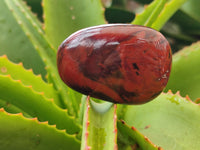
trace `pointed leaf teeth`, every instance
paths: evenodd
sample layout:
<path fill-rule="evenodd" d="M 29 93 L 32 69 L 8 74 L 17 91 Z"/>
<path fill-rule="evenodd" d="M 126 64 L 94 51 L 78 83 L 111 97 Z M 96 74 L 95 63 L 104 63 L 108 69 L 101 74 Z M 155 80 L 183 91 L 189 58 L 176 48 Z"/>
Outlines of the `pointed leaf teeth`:
<path fill-rule="evenodd" d="M 41 79 L 42 79 L 42 78 L 41 74 L 37 74 L 36 76 Z"/>
<path fill-rule="evenodd" d="M 30 10 L 33 9 L 29 6 L 26 7 Z M 25 2 L 24 4 L 26 4 Z"/>
<path fill-rule="evenodd" d="M 4 108 L 0 108 L 0 112 L 2 112 L 8 115 L 15 116 L 19 116 L 27 120 L 29 120 L 37 122 L 39 124 L 44 124 L 49 126 L 55 128 L 61 132 L 65 133 L 66 134 L 67 133 L 68 134 L 66 130 L 67 129 L 58 129 L 56 125 L 54 124 L 49 124 L 49 122 L 47 121 L 40 121 L 37 117 L 31 118 L 24 117 L 23 113 L 19 112 L 21 113 L 12 114 L 14 113 L 8 113 Z M 72 137 L 76 138 L 76 134 L 72 134 L 69 136 L 74 136 Z"/>
<path fill-rule="evenodd" d="M 144 10 L 145 9 L 150 5 L 145 4 L 144 6 Z"/>
<path fill-rule="evenodd" d="M 171 89 L 169 89 L 167 93 L 168 94 L 173 95 L 173 94 Z"/>
<path fill-rule="evenodd" d="M 67 133 L 66 129 L 60 129 L 61 132 Z M 72 135 L 75 137 L 76 137 L 74 134 Z M 56 127 L 56 126 L 55 125 L 55 127 Z"/>
<path fill-rule="evenodd" d="M 133 131 L 137 131 L 137 129 L 133 126 L 131 128 Z"/>
<path fill-rule="evenodd" d="M 41 6 L 44 7 L 44 1 L 41 1 Z"/>
<path fill-rule="evenodd" d="M 36 17 L 39 16 L 35 13 L 32 14 Z"/>
<path fill-rule="evenodd" d="M 37 121 L 39 121 L 37 117 L 33 117 L 35 118 L 32 118 L 32 120 Z"/>
<path fill-rule="evenodd" d="M 39 122 L 45 124 L 49 124 L 49 122 L 47 121 L 43 121 L 45 122 Z"/>
<path fill-rule="evenodd" d="M 197 98 L 194 102 L 199 105 L 200 103 L 200 98 Z"/>
<path fill-rule="evenodd" d="M 26 118 L 22 112 L 16 113 L 12 113 L 8 112 L 2 107 L 1 109 L 0 107 L 0 112 L 2 112 L 8 115 L 18 116 L 22 117 Z M 27 118 L 28 119 L 33 119 L 31 118 Z"/>
<path fill-rule="evenodd" d="M 68 115 L 67 111 L 62 109 L 56 105 L 55 104 L 53 100 L 52 102 L 52 99 L 47 98 L 39 93 L 33 90 L 33 88 L 29 86 L 24 86 L 21 82 L 20 80 L 14 80 L 8 75 L 6 75 L 10 78 L 5 77 L 7 76 L 0 75 L 1 79 L 1 81 L 4 81 L 4 78 L 8 80 L 5 81 L 10 81 L 8 82 L 13 83 L 13 88 L 14 86 L 18 86 L 21 88 L 26 92 L 30 92 L 33 97 L 34 95 L 33 102 L 34 106 L 36 106 L 40 103 L 36 101 L 38 100 L 34 100 L 34 98 L 38 98 L 42 100 L 45 100 L 45 104 L 47 104 L 52 107 L 55 113 L 60 114 L 62 119 L 65 118 L 66 120 L 63 126 L 62 123 L 58 120 L 60 119 L 54 119 L 58 121 L 55 121 L 51 118 L 45 115 L 45 114 L 43 115 L 38 111 L 35 112 L 34 109 L 30 110 L 30 113 L 28 110 L 29 107 L 31 107 L 30 105 L 24 106 L 23 105 L 27 105 L 21 101 L 17 103 L 19 104 L 15 106 L 22 105 L 23 108 L 23 109 L 27 110 L 24 112 L 26 112 L 30 115 L 36 116 L 36 113 L 38 118 L 41 118 L 40 121 L 42 120 L 43 121 L 48 120 L 50 124 L 57 124 L 60 130 L 61 129 L 68 129 L 68 126 L 74 126 L 73 129 L 75 130 L 67 130 L 68 133 L 79 132 L 80 130 L 80 125 L 76 123 L 74 117 Z M 46 108 L 45 107 L 45 112 L 48 113 L 52 113 L 52 111 L 51 111 Z M 56 118 L 55 114 L 54 117 L 55 118 Z M 17 83 L 19 84 L 14 84 Z M 13 101 L 13 98 L 12 99 Z M 69 123 L 70 122 L 72 123 Z"/>
<path fill-rule="evenodd" d="M 27 1 L 22 1 L 22 4 L 23 2 L 26 6 L 27 5 Z"/>
<path fill-rule="evenodd" d="M 158 147 L 158 150 L 165 150 L 161 147 Z"/>
<path fill-rule="evenodd" d="M 26 87 L 31 88 L 35 91 L 42 95 L 45 95 L 45 97 L 55 100 L 58 105 L 59 103 L 58 93 L 53 86 L 53 84 L 49 84 L 43 81 L 41 74 L 35 75 L 32 69 L 25 69 L 22 62 L 16 63 L 11 62 L 9 59 L 7 59 L 6 55 L 0 57 L 0 64 L 1 62 L 6 65 L 0 65 L 0 70 L 0 74 L 12 78 L 13 81 L 21 80 L 22 84 Z M 44 86 L 45 90 L 42 89 Z M 1 74 L 2 71 L 3 74 Z M 25 78 L 23 77 L 26 76 Z M 30 80 L 33 79 L 35 80 Z"/>
<path fill-rule="evenodd" d="M 177 90 L 176 95 L 179 95 L 180 97 L 180 91 L 178 91 Z"/>
<path fill-rule="evenodd" d="M 59 149 L 64 149 L 69 145 L 71 145 L 70 149 L 76 150 L 75 149 L 80 149 L 80 140 L 76 139 L 74 135 L 70 135 L 65 132 L 63 132 L 54 127 L 47 124 L 43 124 L 38 122 L 38 120 L 35 120 L 16 115 L 8 114 L 5 112 L 0 112 L 1 120 L 1 124 L 0 126 L 2 130 L 8 129 L 4 135 L 4 131 L 1 135 L 1 141 L 5 141 L 9 144 L 2 143 L 4 144 L 1 144 L 1 149 L 13 149 L 13 147 L 17 149 L 30 149 L 34 145 L 33 149 L 57 149 L 59 146 Z M 20 142 L 20 138 L 24 139 L 23 145 L 18 146 L 19 144 L 18 139 Z M 14 139 L 13 143 L 8 140 L 6 139 Z M 24 137 L 28 137 L 25 140 Z M 6 133 L 6 136 L 2 136 L 5 135 Z"/>
<path fill-rule="evenodd" d="M 180 94 L 180 91 L 177 91 L 175 94 L 170 90 L 169 89 L 167 93 L 162 93 L 165 94 L 176 95 L 187 100 L 188 101 L 192 103 L 194 103 L 187 94 L 185 97 Z"/>
<path fill-rule="evenodd" d="M 19 62 L 18 65 L 24 67 L 22 62 Z"/>
<path fill-rule="evenodd" d="M 173 95 L 176 95 L 187 100 L 188 101 L 194 103 L 187 94 L 184 98 L 180 93 L 180 91 L 177 91 L 176 94 Z"/>
<path fill-rule="evenodd" d="M 154 147 L 159 149 L 159 147 L 153 143 L 150 139 L 145 136 L 144 135 L 144 139 L 149 143 L 154 146 Z"/>
<path fill-rule="evenodd" d="M 9 74 L 5 75 L 1 75 L 9 78 L 11 78 L 11 75 Z"/>
<path fill-rule="evenodd" d="M 186 100 L 187 100 L 194 103 L 190 98 L 189 95 L 187 95 L 185 96 Z M 182 97 L 182 96 L 181 95 L 181 97 Z M 183 98 L 184 98 L 184 97 L 183 96 Z"/>
<path fill-rule="evenodd" d="M 23 113 L 21 112 L 19 113 L 18 113 L 15 115 L 23 116 Z"/>
<path fill-rule="evenodd" d="M 0 56 L 0 58 L 8 59 L 7 55 L 3 54 L 5 55 Z"/>
<path fill-rule="evenodd" d="M 42 28 L 44 31 L 45 29 L 45 25 L 43 23 Z"/>
<path fill-rule="evenodd" d="M 159 148 L 162 148 L 160 147 L 159 147 L 156 145 L 148 138 L 139 132 L 134 126 L 130 126 L 123 120 L 121 120 L 117 121 L 122 123 L 122 127 L 126 127 L 123 129 L 128 128 L 130 129 L 133 130 L 128 132 L 134 132 L 135 136 L 134 134 L 135 137 L 131 137 L 134 135 L 130 135 L 133 133 L 130 133 L 129 138 L 135 142 L 133 143 L 137 145 L 137 148 L 141 148 L 140 149 L 143 147 L 140 147 L 144 145 L 142 144 L 149 143 L 148 148 L 152 148 L 156 149 L 155 148 L 159 150 L 163 150 Z M 145 139 L 144 140 L 142 143 L 141 139 Z M 121 125 L 119 126 L 121 129 L 123 131 L 121 127 L 120 127 Z M 126 129 L 126 131 L 125 134 L 127 131 Z M 147 142 L 144 142 L 145 141 Z"/>
<path fill-rule="evenodd" d="M 4 112 L 6 110 L 4 108 L 0 108 L 0 112 Z"/>

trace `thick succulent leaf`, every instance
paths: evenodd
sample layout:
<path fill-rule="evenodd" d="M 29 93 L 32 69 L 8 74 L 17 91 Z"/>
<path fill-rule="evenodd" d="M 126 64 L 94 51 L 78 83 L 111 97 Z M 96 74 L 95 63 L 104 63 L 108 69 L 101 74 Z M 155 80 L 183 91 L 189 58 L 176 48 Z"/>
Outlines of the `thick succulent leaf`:
<path fill-rule="evenodd" d="M 0 58 L 0 74 L 5 75 L 11 75 L 11 77 L 15 80 L 20 80 L 24 85 L 28 86 L 32 86 L 33 89 L 37 92 L 44 92 L 44 96 L 45 96 L 48 98 L 53 98 L 55 103 L 59 105 L 59 99 L 57 91 L 54 88 L 52 84 L 48 84 L 42 80 L 41 76 L 39 75 L 37 76 L 33 74 L 32 69 L 28 70 L 27 70 L 24 68 L 22 63 L 16 64 L 13 63 L 9 61 L 7 57 L 5 55 L 1 57 Z"/>
<path fill-rule="evenodd" d="M 118 132 L 119 149 L 128 149 L 128 147 L 131 147 L 136 149 L 136 150 L 140 149 L 145 150 L 162 150 L 162 148 L 155 145 L 146 137 L 139 132 L 135 127 L 131 127 L 128 125 L 122 120 L 121 120 L 117 122 Z"/>
<path fill-rule="evenodd" d="M 164 6 L 167 2 L 167 0 L 154 0 L 153 2 L 146 7 L 145 6 L 145 10 L 140 14 L 136 15 L 136 17 L 134 21 L 133 20 L 132 24 L 142 25 L 150 27 L 154 21 L 155 21 L 162 10 Z"/>
<path fill-rule="evenodd" d="M 200 144 L 199 140 L 200 136 L 199 131 L 200 133 L 200 128 L 199 124 L 200 120 L 200 105 L 193 103 L 189 98 L 185 98 L 181 97 L 177 92 L 177 94 L 173 94 L 170 92 L 166 93 L 163 93 L 153 101 L 143 105 L 133 106 L 128 106 L 125 114 L 124 119 L 127 124 L 136 128 L 144 135 L 150 139 L 154 144 L 161 146 L 165 150 L 189 150 L 187 149 L 195 150 L 199 150 Z"/>
<path fill-rule="evenodd" d="M 169 2 L 165 4 L 165 6 L 157 18 L 151 26 L 153 28 L 157 30 L 160 30 L 163 26 L 170 18 L 187 0 L 170 0 Z"/>
<path fill-rule="evenodd" d="M 35 92 L 31 86 L 24 86 L 20 80 L 13 80 L 10 76 L 0 75 L 0 84 L 1 82 L 0 89 L 1 93 L 0 94 L 0 99 L 4 100 L 16 106 L 24 111 L 33 117 L 37 117 L 41 121 L 48 121 L 50 125 L 54 125 L 55 124 L 58 129 L 66 129 L 66 132 L 72 134 L 78 133 L 80 131 L 80 127 L 76 123 L 74 117 L 70 117 L 67 112 L 67 111 L 62 109 L 55 104 L 52 99 L 48 99 L 41 93 Z"/>
<path fill-rule="evenodd" d="M 117 120 L 116 111 L 116 105 L 107 102 L 103 103 L 97 103 L 91 100 L 89 100 L 89 96 L 86 103 L 86 106 L 87 104 L 85 111 L 83 125 L 82 142 L 81 146 L 81 150 L 116 150 L 117 148 L 117 143 L 116 145 L 117 139 L 117 131 L 116 124 Z"/>
<path fill-rule="evenodd" d="M 134 24 L 143 25 L 154 28 L 154 29 L 159 30 L 163 27 L 163 26 L 174 13 L 180 8 L 182 4 L 183 4 L 188 0 L 169 0 L 171 1 L 163 0 L 155 0 L 150 4 L 149 4 L 141 14 L 136 15 L 136 17 L 134 21 L 132 23 Z"/>
<path fill-rule="evenodd" d="M 200 42 L 196 42 L 198 43 L 193 44 L 190 46 L 186 47 L 182 50 L 174 54 L 173 57 L 172 69 L 169 81 L 167 85 L 166 90 L 170 89 L 174 92 L 180 90 L 180 94 L 183 96 L 185 96 L 188 94 L 191 99 L 194 100 L 198 98 L 200 98 L 200 66 Z"/>
<path fill-rule="evenodd" d="M 13 16 L 6 3 L 7 0 L 0 0 L 0 50 L 0 55 L 2 55 L 6 54 L 10 60 L 17 63 L 22 62 L 24 63 L 24 67 L 28 69 L 33 68 L 34 73 L 38 74 L 42 74 L 43 79 L 46 73 L 46 72 L 44 68 L 44 64 L 32 44 L 26 36 L 25 32 L 23 31 L 17 21 Z"/>
<path fill-rule="evenodd" d="M 28 118 L 30 118 L 32 117 L 17 107 L 13 105 L 8 102 L 4 101 L 0 99 L 0 108 L 2 108 L 8 112 L 13 114 L 22 113 L 23 113 L 24 116 Z"/>
<path fill-rule="evenodd" d="M 80 142 L 76 140 L 75 136 L 66 134 L 65 131 L 59 130 L 54 127 L 56 126 L 50 126 L 46 123 L 44 123 L 38 122 L 36 118 L 32 119 L 28 119 L 23 117 L 21 113 L 16 115 L 6 113 L 3 109 L 0 109 L 0 144 L 0 149 L 5 150 L 15 150 L 13 149 L 20 150 L 63 150 L 67 149 L 74 150 L 79 150 L 80 148 Z"/>
<path fill-rule="evenodd" d="M 82 95 L 80 107 L 80 109 L 78 113 L 79 114 L 78 118 L 78 122 L 81 124 L 83 124 L 83 121 L 85 109 L 87 98 L 87 96 L 86 95 Z"/>
<path fill-rule="evenodd" d="M 80 95 L 74 93 L 71 89 L 67 90 L 68 88 L 61 80 L 57 70 L 56 59 L 56 50 L 52 48 L 52 47 L 48 42 L 45 36 L 44 35 L 43 31 L 40 27 L 37 22 L 37 20 L 31 12 L 23 2 L 19 0 L 11 1 L 13 0 L 7 0 L 6 2 L 13 14 L 20 24 L 22 28 L 27 35 L 27 36 L 33 44 L 33 45 L 36 49 L 40 55 L 42 59 L 46 65 L 46 69 L 48 72 L 49 76 L 49 80 L 59 92 L 60 98 L 60 104 L 61 102 L 63 108 L 68 108 L 70 114 L 77 115 L 78 106 L 77 102 L 79 99 L 75 96 Z"/>
<path fill-rule="evenodd" d="M 43 0 L 44 10 L 44 14 L 45 30 L 49 40 L 53 45 L 56 49 L 61 43 L 65 39 L 71 34 L 76 31 L 83 28 L 96 25 L 103 24 L 105 23 L 104 18 L 103 12 L 103 8 L 100 0 L 55 0 Z"/>

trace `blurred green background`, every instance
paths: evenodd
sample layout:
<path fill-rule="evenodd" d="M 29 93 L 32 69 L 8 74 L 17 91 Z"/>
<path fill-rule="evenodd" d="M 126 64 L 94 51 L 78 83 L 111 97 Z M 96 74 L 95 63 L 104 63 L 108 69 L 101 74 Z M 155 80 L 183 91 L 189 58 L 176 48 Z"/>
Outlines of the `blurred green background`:
<path fill-rule="evenodd" d="M 186 46 L 191 44 L 196 41 L 200 39 L 200 11 L 199 7 L 200 5 L 200 1 L 198 0 L 190 0 L 182 6 L 181 9 L 177 11 L 175 15 L 168 21 L 162 29 L 161 31 L 167 38 L 171 45 L 173 53 L 181 49 Z M 101 0 L 103 5 L 105 8 L 105 19 L 106 19 L 108 23 L 130 23 L 134 20 L 136 12 L 137 13 L 138 13 L 142 12 L 145 6 L 149 4 L 152 0 Z M 35 12 L 40 20 L 43 21 L 41 4 L 42 4 L 41 0 L 23 0 L 26 1 L 31 8 L 33 12 Z"/>

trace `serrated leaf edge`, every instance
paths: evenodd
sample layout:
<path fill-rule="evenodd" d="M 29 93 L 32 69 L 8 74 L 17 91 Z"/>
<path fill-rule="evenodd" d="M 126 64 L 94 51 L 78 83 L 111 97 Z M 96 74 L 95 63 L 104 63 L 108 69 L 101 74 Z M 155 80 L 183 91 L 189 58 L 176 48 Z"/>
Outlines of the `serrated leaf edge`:
<path fill-rule="evenodd" d="M 41 80 L 45 85 L 50 87 L 50 88 L 54 89 L 56 94 L 57 94 L 57 92 L 54 88 L 52 83 L 48 83 L 44 82 L 44 80 L 42 78 L 41 74 L 35 75 L 32 69 L 33 68 L 27 69 L 25 68 L 22 62 L 16 63 L 14 63 L 8 59 L 10 58 L 7 57 L 7 55 L 2 55 L 1 57 L 0 55 L 0 59 L 5 59 L 9 61 L 9 63 L 10 63 L 14 66 L 18 66 L 23 68 L 25 72 L 30 72 L 33 76 L 34 74 L 35 78 Z M 48 96 L 44 93 L 44 96 L 45 94 L 48 99 Z M 33 89 L 36 91 L 37 91 L 37 89 Z M 12 74 L 9 75 L 12 77 Z M 23 84 L 25 85 L 24 82 Z M 31 86 L 30 84 L 29 86 Z"/>
<path fill-rule="evenodd" d="M 52 104 L 52 106 L 53 104 L 55 108 L 59 110 L 59 112 L 65 113 L 68 118 L 69 119 L 75 123 L 74 125 L 76 125 L 76 126 L 79 130 L 80 132 L 81 128 L 80 124 L 77 124 L 75 120 L 75 117 L 74 116 L 70 116 L 68 113 L 68 110 L 66 109 L 62 109 L 56 105 L 55 104 L 53 98 L 49 99 L 51 98 L 47 98 L 43 95 L 45 94 L 41 92 L 37 92 L 31 87 L 33 86 L 29 86 L 23 85 L 24 84 L 20 81 L 22 80 L 17 80 L 11 79 L 13 78 L 9 75 L 0 75 L 0 76 L 9 78 L 11 81 L 19 84 L 23 87 L 27 88 L 28 89 L 35 94 L 42 97 L 42 99 L 48 100 L 47 101 L 47 102 Z M 63 129 L 61 129 L 59 128 L 57 124 L 56 126 L 57 128 L 61 130 Z M 66 132 L 68 133 L 69 132 L 66 128 Z M 28 113 L 29 112 L 25 112 L 27 113 L 30 115 L 32 115 Z M 65 129 L 63 128 L 64 131 Z"/>
<path fill-rule="evenodd" d="M 120 122 L 121 123 L 125 126 L 134 131 L 138 133 L 136 134 L 138 134 L 147 142 L 155 148 L 159 150 L 164 150 L 162 148 L 156 145 L 149 139 L 138 131 L 134 126 L 130 126 L 127 124 L 126 124 L 124 120 L 118 120 L 118 124 Z M 135 142 L 138 143 L 138 141 Z"/>
<path fill-rule="evenodd" d="M 61 129 L 56 128 L 56 125 L 49 125 L 48 121 L 44 121 L 44 122 L 39 121 L 37 117 L 32 118 L 28 118 L 24 117 L 22 113 L 12 114 L 13 113 L 8 113 L 4 108 L 0 108 L 0 112 L 1 112 L 9 116 L 17 116 L 29 121 L 34 121 L 38 123 L 39 124 L 43 124 L 55 129 L 57 132 L 64 134 L 68 137 L 75 138 L 73 139 L 79 143 L 81 143 L 79 142 L 81 141 L 76 138 L 76 134 L 68 134 L 66 131 L 66 129 L 59 130 Z"/>

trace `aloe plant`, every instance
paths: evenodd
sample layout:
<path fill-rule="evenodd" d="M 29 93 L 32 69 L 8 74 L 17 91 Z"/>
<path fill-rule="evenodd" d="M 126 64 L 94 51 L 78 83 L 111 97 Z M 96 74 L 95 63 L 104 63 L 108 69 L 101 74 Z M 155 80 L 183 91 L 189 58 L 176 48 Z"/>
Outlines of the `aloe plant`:
<path fill-rule="evenodd" d="M 200 105 L 199 106 L 200 88 L 199 84 L 200 74 L 199 63 L 200 51 L 200 43 L 198 42 L 186 47 L 173 55 L 172 73 L 168 84 L 164 92 L 153 101 L 142 105 L 129 105 L 115 104 L 107 102 L 100 102 L 79 93 L 69 88 L 62 82 L 58 74 L 56 63 L 56 55 L 59 44 L 72 33 L 83 28 L 106 23 L 104 12 L 104 8 L 100 0 L 42 0 L 44 22 L 41 22 L 34 14 L 28 5 L 21 0 L 1 0 L 0 5 L 0 111 L 0 149 L 7 150 L 15 149 L 38 150 L 52 149 L 91 150 L 132 150 L 186 150 L 190 149 L 194 150 L 198 150 L 200 145 L 199 139 Z M 196 24 L 194 29 L 187 32 L 181 40 L 193 39 L 200 31 L 197 24 L 200 22 L 197 13 L 197 8 L 193 13 L 190 7 L 194 2 L 183 0 L 155 0 L 146 7 L 143 12 L 136 15 L 135 19 L 131 23 L 150 27 L 159 30 L 164 29 L 163 26 L 169 23 L 169 19 L 174 17 L 178 9 L 188 14 Z M 187 23 L 181 28 L 186 29 Z"/>

